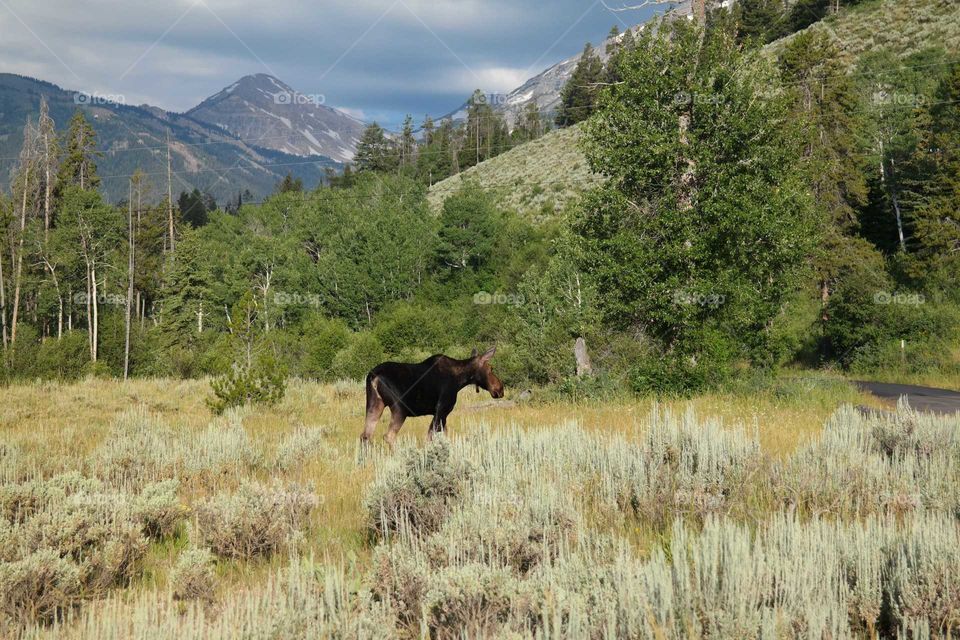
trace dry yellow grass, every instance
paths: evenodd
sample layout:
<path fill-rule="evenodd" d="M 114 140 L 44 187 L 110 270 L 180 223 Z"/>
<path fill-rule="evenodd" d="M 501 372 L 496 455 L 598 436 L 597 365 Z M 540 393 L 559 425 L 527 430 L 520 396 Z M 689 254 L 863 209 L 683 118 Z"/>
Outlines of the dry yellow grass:
<path fill-rule="evenodd" d="M 347 576 L 362 576 L 369 572 L 372 547 L 367 536 L 362 498 L 378 467 L 391 453 L 378 443 L 370 453 L 360 452 L 358 437 L 363 424 L 364 390 L 360 383 L 346 381 L 331 386 L 292 380 L 284 400 L 275 407 L 255 407 L 239 412 L 243 430 L 268 460 L 272 460 L 283 440 L 302 429 L 323 428 L 326 451 L 286 470 L 266 464 L 244 473 L 245 477 L 268 482 L 274 479 L 305 484 L 322 498 L 298 551 L 330 564 L 343 566 Z M 47 474 L 70 470 L 92 472 L 97 450 L 110 436 L 118 419 L 132 410 L 145 411 L 175 434 L 201 434 L 215 418 L 204 402 L 211 392 L 208 381 L 134 380 L 127 382 L 91 378 L 74 384 L 41 383 L 16 385 L 3 389 L 0 404 L 0 441 L 16 446 Z M 783 457 L 817 434 L 828 417 L 844 403 L 881 405 L 848 386 L 828 378 L 800 378 L 784 381 L 751 394 L 710 394 L 687 401 L 663 401 L 660 406 L 681 413 L 689 408 L 701 417 L 719 417 L 726 426 L 756 431 L 766 452 Z M 470 387 L 461 393 L 460 403 L 449 424 L 453 439 L 500 428 L 543 429 L 575 422 L 587 431 L 636 436 L 644 431 L 655 400 L 640 399 L 574 403 L 551 399 L 537 391 L 529 402 L 492 402 L 487 394 L 477 395 Z M 125 601 L 167 592 L 169 575 L 188 539 L 186 530 L 180 536 L 151 546 L 141 579 L 117 595 Z M 240 593 L 264 583 L 290 560 L 282 553 L 267 559 L 217 562 L 219 594 Z M 243 478 L 230 472 L 198 483 L 184 482 L 179 493 L 187 506 L 216 492 L 234 489 Z M 429 418 L 409 419 L 398 443 L 400 447 L 423 445 Z M 653 532 L 632 526 L 615 532 L 642 551 L 654 544 Z M 377 436 L 385 431 L 385 415 Z"/>
<path fill-rule="evenodd" d="M 134 380 L 128 382 L 90 379 L 73 384 L 41 384 L 15 385 L 4 389 L 0 412 L 0 435 L 52 471 L 73 469 L 109 436 L 114 421 L 127 410 L 142 407 L 176 430 L 203 430 L 213 418 L 204 401 L 210 393 L 208 381 Z M 302 427 L 324 427 L 329 445 L 338 453 L 333 459 L 318 459 L 282 475 L 284 479 L 311 484 L 324 499 L 315 519 L 314 552 L 333 557 L 364 556 L 365 544 L 360 496 L 372 476 L 374 464 L 358 463 L 358 437 L 363 421 L 363 387 L 357 383 L 326 385 L 293 381 L 283 401 L 275 407 L 258 407 L 243 413 L 243 427 L 264 451 L 274 452 L 280 440 Z M 714 394 L 687 401 L 668 401 L 661 403 L 675 410 L 693 409 L 700 416 L 716 416 L 729 426 L 756 430 L 766 451 L 782 457 L 819 432 L 826 418 L 844 402 L 882 406 L 875 400 L 844 387 L 823 389 L 815 379 L 792 384 L 790 395 L 766 392 L 751 396 Z M 627 399 L 604 403 L 590 402 L 575 404 L 559 401 L 539 401 L 502 405 L 469 389 L 461 392 L 460 403 L 449 424 L 452 437 L 513 425 L 535 429 L 574 421 L 587 430 L 636 435 L 643 427 L 655 401 Z M 424 442 L 429 418 L 409 419 L 401 434 L 400 443 Z M 378 436 L 385 430 L 385 415 Z"/>

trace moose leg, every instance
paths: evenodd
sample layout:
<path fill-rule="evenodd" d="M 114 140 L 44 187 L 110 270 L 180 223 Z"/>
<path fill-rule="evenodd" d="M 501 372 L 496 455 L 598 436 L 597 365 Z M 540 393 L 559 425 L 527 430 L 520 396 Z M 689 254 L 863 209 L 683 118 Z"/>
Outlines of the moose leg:
<path fill-rule="evenodd" d="M 430 427 L 429 438 L 432 440 L 434 433 L 442 433 L 446 431 L 447 422 L 447 418 L 454 408 L 455 402 L 455 398 L 451 401 L 442 401 L 438 404 L 437 409 Z"/>
<path fill-rule="evenodd" d="M 365 428 L 361 436 L 361 441 L 365 444 L 369 443 L 375 431 L 377 424 L 385 409 L 386 405 L 377 388 L 377 380 L 373 379 L 368 381 L 366 390 L 367 394 L 367 402 Z"/>
<path fill-rule="evenodd" d="M 440 431 L 439 424 L 439 415 L 434 415 L 431 421 L 428 431 L 428 442 L 433 440 L 435 433 L 438 433 Z"/>
<path fill-rule="evenodd" d="M 386 442 L 387 442 L 392 450 L 394 447 L 396 438 L 407 417 L 403 411 L 396 407 L 391 407 L 391 419 L 389 429 L 385 437 Z"/>

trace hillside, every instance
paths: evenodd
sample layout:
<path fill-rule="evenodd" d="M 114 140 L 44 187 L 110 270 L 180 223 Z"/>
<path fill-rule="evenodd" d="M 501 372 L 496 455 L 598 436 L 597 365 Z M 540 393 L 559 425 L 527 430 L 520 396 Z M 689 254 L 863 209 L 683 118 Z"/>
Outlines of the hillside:
<path fill-rule="evenodd" d="M 499 192 L 504 205 L 532 214 L 541 213 L 545 204 L 553 204 L 553 209 L 559 211 L 570 199 L 599 181 L 599 177 L 591 173 L 578 144 L 581 135 L 578 128 L 550 132 L 541 139 L 516 148 L 435 185 L 430 190 L 430 203 L 436 209 L 441 206 L 444 199 L 454 192 L 463 180 L 477 180 L 481 185 Z M 960 50 L 960 3 L 955 0 L 873 0 L 826 19 L 808 28 L 827 31 L 839 43 L 845 63 L 852 66 L 860 55 L 868 51 L 886 48 L 901 56 L 907 56 L 927 48 L 940 47 L 949 50 Z M 792 36 L 768 45 L 767 51 L 775 53 L 789 41 Z"/>
<path fill-rule="evenodd" d="M 433 209 L 439 209 L 446 198 L 455 193 L 464 181 L 476 181 L 485 187 L 498 192 L 504 205 L 531 215 L 558 212 L 575 197 L 599 182 L 600 177 L 591 172 L 579 147 L 581 132 L 579 126 L 550 132 L 539 139 L 516 148 L 434 185 L 429 192 L 429 200 Z"/>
<path fill-rule="evenodd" d="M 907 56 L 929 48 L 942 48 L 948 51 L 960 50 L 960 3 L 955 0 L 873 0 L 852 7 L 813 25 L 809 29 L 827 31 L 840 46 L 844 61 L 852 65 L 861 54 L 873 50 L 887 48 L 901 56 Z M 791 39 L 792 35 L 769 46 L 775 49 Z"/>

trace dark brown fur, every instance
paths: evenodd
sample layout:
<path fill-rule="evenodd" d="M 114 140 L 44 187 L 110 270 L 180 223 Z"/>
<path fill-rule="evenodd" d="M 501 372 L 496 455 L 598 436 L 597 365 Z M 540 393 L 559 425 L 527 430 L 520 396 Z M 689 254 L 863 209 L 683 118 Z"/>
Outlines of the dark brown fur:
<path fill-rule="evenodd" d="M 366 424 L 361 439 L 367 443 L 372 437 L 382 413 L 389 406 L 391 413 L 390 427 L 385 437 L 391 447 L 406 418 L 433 415 L 428 434 L 431 438 L 434 434 L 445 430 L 448 416 L 454 409 L 459 391 L 470 385 L 486 389 L 495 398 L 502 398 L 504 394 L 503 384 L 492 371 L 490 362 L 495 352 L 494 348 L 481 355 L 477 355 L 465 360 L 457 360 L 444 355 L 435 355 L 420 363 L 414 364 L 389 362 L 381 364 L 371 370 L 366 379 Z"/>

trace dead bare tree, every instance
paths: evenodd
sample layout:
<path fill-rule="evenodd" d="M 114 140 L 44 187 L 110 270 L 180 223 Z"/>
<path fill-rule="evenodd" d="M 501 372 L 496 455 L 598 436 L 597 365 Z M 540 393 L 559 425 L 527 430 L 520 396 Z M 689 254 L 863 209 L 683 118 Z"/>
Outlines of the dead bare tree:
<path fill-rule="evenodd" d="M 638 4 L 626 5 L 619 7 L 612 7 L 604 0 L 600 1 L 608 11 L 615 12 L 623 12 L 640 10 L 648 7 L 689 4 L 691 8 L 691 14 L 698 24 L 705 25 L 706 15 L 706 0 L 645 0 Z"/>
<path fill-rule="evenodd" d="M 15 193 L 19 192 L 18 197 L 20 207 L 17 239 L 11 247 L 14 272 L 14 286 L 10 341 L 13 345 L 16 341 L 21 302 L 24 246 L 27 230 L 28 207 L 31 211 L 36 201 L 35 197 L 38 184 L 38 164 L 37 131 L 29 119 L 24 129 L 24 140 L 20 156 L 15 187 Z"/>
<path fill-rule="evenodd" d="M 41 97 L 40 110 L 37 127 L 38 133 L 38 143 L 41 167 L 40 167 L 43 192 L 44 234 L 44 242 L 47 243 L 52 221 L 52 199 L 54 184 L 60 152 L 55 123 L 49 113 L 49 107 L 45 98 Z"/>

